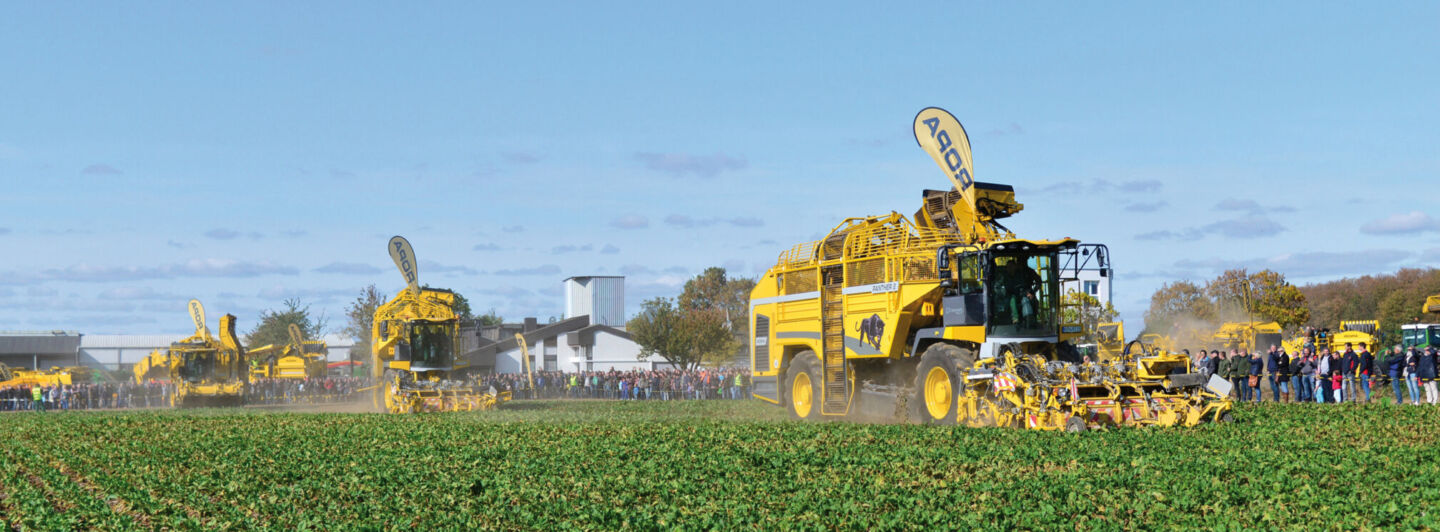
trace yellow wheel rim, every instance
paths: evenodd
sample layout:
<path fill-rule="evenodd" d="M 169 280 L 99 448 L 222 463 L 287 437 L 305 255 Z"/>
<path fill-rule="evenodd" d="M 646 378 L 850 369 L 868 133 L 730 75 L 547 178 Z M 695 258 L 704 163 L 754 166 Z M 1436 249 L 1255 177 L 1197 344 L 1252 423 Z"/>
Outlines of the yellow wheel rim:
<path fill-rule="evenodd" d="M 954 401 L 949 374 L 942 368 L 937 366 L 932 368 L 926 375 L 924 390 L 924 398 L 926 407 L 932 419 L 944 419 L 949 413 L 951 406 Z"/>
<path fill-rule="evenodd" d="M 803 372 L 799 372 L 792 381 L 791 394 L 793 407 L 798 416 L 802 418 L 808 417 L 813 407 L 813 390 L 808 373 Z"/>

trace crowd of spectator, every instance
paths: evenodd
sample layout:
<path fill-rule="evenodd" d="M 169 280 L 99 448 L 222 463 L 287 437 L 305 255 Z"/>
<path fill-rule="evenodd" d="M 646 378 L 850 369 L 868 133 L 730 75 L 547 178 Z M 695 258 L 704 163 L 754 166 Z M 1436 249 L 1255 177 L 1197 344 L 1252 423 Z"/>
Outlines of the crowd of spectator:
<path fill-rule="evenodd" d="M 571 372 L 549 371 L 535 372 L 533 389 L 524 373 L 499 374 L 482 377 L 482 385 L 493 386 L 498 390 L 509 390 L 517 398 L 542 398 L 659 400 L 748 399 L 751 377 L 748 369 L 734 368 L 703 368 L 692 370 L 665 369 L 655 370 L 621 370 Z"/>
<path fill-rule="evenodd" d="M 693 370 L 620 370 L 574 372 L 544 371 L 534 373 L 533 389 L 524 373 L 495 374 L 479 377 L 479 385 L 511 392 L 516 399 L 560 399 L 673 400 L 748 399 L 751 382 L 749 370 L 736 368 L 706 368 Z M 167 381 L 151 381 L 146 383 L 95 383 L 49 386 L 19 386 L 0 389 L 0 411 L 36 410 L 41 411 L 169 407 L 175 388 Z M 311 404 L 350 401 L 365 397 L 372 380 L 364 377 L 328 377 L 309 379 L 261 378 L 246 384 L 245 403 L 258 405 Z"/>
<path fill-rule="evenodd" d="M 17 386 L 0 389 L 0 411 L 37 410 L 76 410 L 155 407 L 168 406 L 173 387 L 168 383 L 154 381 L 142 384 L 129 382 L 115 383 L 88 383 L 48 386 Z"/>
<path fill-rule="evenodd" d="M 1367 346 L 1345 343 L 1342 350 L 1306 346 L 1293 355 L 1277 346 L 1271 346 L 1265 355 L 1242 349 L 1200 351 L 1193 355 L 1187 350 L 1201 373 L 1218 376 L 1232 382 L 1235 400 L 1261 402 L 1267 384 L 1273 402 L 1353 403 L 1371 402 L 1376 388 L 1390 385 L 1394 394 L 1395 404 L 1440 404 L 1440 394 L 1437 390 L 1437 368 L 1440 364 L 1440 355 L 1435 348 L 1395 347 L 1378 355 L 1369 351 Z"/>
<path fill-rule="evenodd" d="M 0 388 L 0 412 L 29 410 L 48 411 L 169 407 L 176 388 L 167 381 L 156 380 L 140 384 L 130 382 L 110 383 L 106 382 L 48 386 L 38 385 L 25 385 Z M 329 377 L 310 379 L 261 379 L 246 385 L 245 402 L 251 404 L 311 404 L 354 400 L 368 384 L 368 379 L 352 377 Z"/>
<path fill-rule="evenodd" d="M 370 379 L 355 377 L 328 377 L 324 378 L 289 379 L 279 378 L 258 378 L 247 384 L 245 396 L 247 404 L 314 404 L 350 401 L 361 398 L 361 390 L 369 385 Z"/>

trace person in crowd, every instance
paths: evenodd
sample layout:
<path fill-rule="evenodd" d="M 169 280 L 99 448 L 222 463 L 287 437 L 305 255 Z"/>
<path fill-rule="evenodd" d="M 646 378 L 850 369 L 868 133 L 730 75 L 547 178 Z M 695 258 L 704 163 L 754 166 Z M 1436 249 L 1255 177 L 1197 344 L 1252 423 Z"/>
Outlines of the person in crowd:
<path fill-rule="evenodd" d="M 45 410 L 44 397 L 44 391 L 40 385 L 33 385 L 31 389 L 32 399 L 32 406 L 34 410 L 39 413 L 43 413 Z"/>
<path fill-rule="evenodd" d="M 1261 386 L 1262 379 L 1264 372 L 1264 361 L 1259 352 L 1252 352 L 1245 351 L 1249 362 L 1249 377 L 1248 382 L 1250 390 L 1250 399 L 1256 403 L 1260 403 L 1263 396 Z"/>
<path fill-rule="evenodd" d="M 1209 355 L 1208 351 L 1200 350 L 1193 360 L 1195 371 L 1201 374 L 1207 378 L 1210 376 L 1209 363 Z M 1187 348 L 1182 352 L 1189 358 L 1191 357 L 1191 353 Z"/>
<path fill-rule="evenodd" d="M 1437 385 L 1436 381 L 1437 361 L 1437 352 L 1435 347 L 1429 347 L 1419 356 L 1417 366 L 1418 379 L 1423 385 L 1427 403 L 1433 405 L 1437 404 Z"/>
<path fill-rule="evenodd" d="M 1266 368 L 1268 372 L 1268 381 L 1272 394 L 1272 401 L 1281 403 L 1282 397 L 1285 402 L 1289 402 L 1289 356 L 1282 350 L 1272 344 L 1269 349 L 1266 359 Z"/>
<path fill-rule="evenodd" d="M 1228 378 L 1232 380 L 1233 387 L 1235 394 L 1237 400 L 1242 401 L 1246 400 L 1248 396 L 1248 361 L 1243 359 L 1237 350 L 1231 348 L 1226 360 L 1229 370 Z"/>
<path fill-rule="evenodd" d="M 1329 376 L 1332 395 L 1331 398 L 1335 404 L 1343 403 L 1346 394 L 1344 388 L 1344 358 L 1341 353 L 1331 351 L 1329 359 L 1330 365 L 1330 372 Z"/>
<path fill-rule="evenodd" d="M 1308 398 L 1304 389 L 1304 382 L 1305 376 L 1303 372 L 1306 364 L 1307 353 L 1302 349 L 1300 352 L 1295 354 L 1290 360 L 1290 386 L 1291 392 L 1294 396 L 1294 401 L 1302 403 L 1307 402 Z"/>
<path fill-rule="evenodd" d="M 1220 375 L 1224 378 L 1220 370 L 1220 366 L 1223 359 L 1219 350 L 1210 350 L 1209 367 L 1209 371 L 1210 375 Z"/>
<path fill-rule="evenodd" d="M 1358 378 L 1360 367 L 1360 360 L 1358 355 L 1354 352 L 1352 344 L 1348 342 L 1344 344 L 1345 350 L 1341 358 L 1343 396 L 1347 398 L 1353 403 L 1358 402 L 1357 392 L 1358 384 Z"/>
<path fill-rule="evenodd" d="M 1421 401 L 1421 384 L 1418 379 L 1418 365 L 1421 354 L 1415 346 L 1411 346 L 1405 353 L 1405 358 L 1403 372 L 1412 405 L 1419 405 Z"/>
<path fill-rule="evenodd" d="M 1359 365 L 1357 375 L 1357 381 L 1359 385 L 1359 392 L 1363 393 L 1364 401 L 1367 404 L 1371 402 L 1371 389 L 1372 383 L 1375 373 L 1375 358 L 1366 345 L 1361 344 L 1359 355 Z"/>
<path fill-rule="evenodd" d="M 1313 349 L 1307 348 L 1304 351 L 1304 355 L 1305 362 L 1302 366 L 1301 381 L 1305 396 L 1304 400 L 1308 402 L 1314 400 L 1317 393 L 1317 388 L 1315 376 L 1318 371 L 1318 354 Z"/>
<path fill-rule="evenodd" d="M 1404 360 L 1405 357 L 1399 345 L 1393 347 L 1388 357 L 1385 358 L 1384 365 L 1393 390 L 1395 401 L 1394 405 L 1400 405 L 1404 404 L 1402 392 L 1402 387 Z"/>

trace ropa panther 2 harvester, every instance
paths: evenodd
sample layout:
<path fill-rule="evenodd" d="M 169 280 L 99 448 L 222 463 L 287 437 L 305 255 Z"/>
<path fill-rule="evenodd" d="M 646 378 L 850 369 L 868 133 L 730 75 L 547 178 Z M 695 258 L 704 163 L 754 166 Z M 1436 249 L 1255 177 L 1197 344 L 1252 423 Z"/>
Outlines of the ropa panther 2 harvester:
<path fill-rule="evenodd" d="M 194 335 L 171 344 L 167 351 L 153 351 L 140 366 L 151 369 L 163 367 L 175 388 L 171 406 L 182 407 L 215 406 L 239 406 L 243 404 L 247 373 L 244 363 L 245 353 L 235 331 L 236 316 L 225 314 L 219 321 L 219 338 L 212 335 L 207 327 L 204 309 L 198 300 L 191 299 L 188 306 L 196 331 Z M 155 374 L 137 367 L 135 374 L 137 383 L 141 383 Z"/>
<path fill-rule="evenodd" d="M 931 423 L 1078 431 L 1106 426 L 1187 425 L 1229 418 L 1228 386 L 1192 372 L 1187 357 L 1154 352 L 1133 343 L 1114 361 L 1084 363 L 1071 341 L 1082 335 L 1080 324 L 1062 324 L 1061 287 L 1085 269 L 1109 275 L 1108 248 L 1067 238 L 1058 240 L 1020 239 L 998 222 L 1022 210 L 1010 186 L 973 182 L 968 137 L 956 119 L 943 109 L 927 108 L 918 114 L 913 125 L 917 141 L 946 172 L 955 187 L 948 191 L 923 191 L 923 205 L 911 220 L 899 214 L 846 219 L 821 240 L 793 246 L 758 282 L 751 299 L 751 350 L 755 397 L 787 408 L 794 417 L 809 420 L 874 412 Z"/>
<path fill-rule="evenodd" d="M 510 397 L 492 390 L 482 391 L 474 381 L 461 374 L 469 364 L 455 355 L 459 320 L 453 309 L 455 295 L 452 291 L 419 287 L 414 250 L 404 237 L 396 236 L 389 241 L 389 252 L 408 284 L 396 296 L 376 310 L 373 321 L 373 372 L 379 380 L 374 393 L 376 407 L 392 413 L 461 411 L 487 410 Z"/>

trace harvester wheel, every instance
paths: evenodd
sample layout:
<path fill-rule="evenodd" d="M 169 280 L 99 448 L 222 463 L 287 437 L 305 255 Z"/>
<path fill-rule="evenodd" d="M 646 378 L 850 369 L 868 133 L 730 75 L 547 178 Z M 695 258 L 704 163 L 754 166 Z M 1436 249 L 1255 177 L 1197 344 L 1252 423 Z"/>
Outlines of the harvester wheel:
<path fill-rule="evenodd" d="M 1066 420 L 1064 430 L 1068 433 L 1077 433 L 1087 431 L 1087 424 L 1082 418 L 1075 416 L 1071 416 Z"/>
<path fill-rule="evenodd" d="M 973 363 L 973 355 L 957 346 L 937 343 L 926 349 L 917 368 L 915 388 L 917 396 L 918 419 L 927 424 L 955 425 L 957 417 L 957 396 L 961 392 L 964 374 Z M 966 367 L 960 367 L 963 362 Z"/>
<path fill-rule="evenodd" d="M 822 399 L 822 388 L 821 365 L 818 356 L 812 351 L 807 350 L 796 355 L 789 365 L 785 375 L 787 405 L 792 418 L 807 420 L 814 420 L 820 417 L 818 404 Z"/>
<path fill-rule="evenodd" d="M 1217 422 L 1226 424 L 1234 422 L 1231 412 L 1227 411 L 1218 416 L 1216 419 Z"/>

